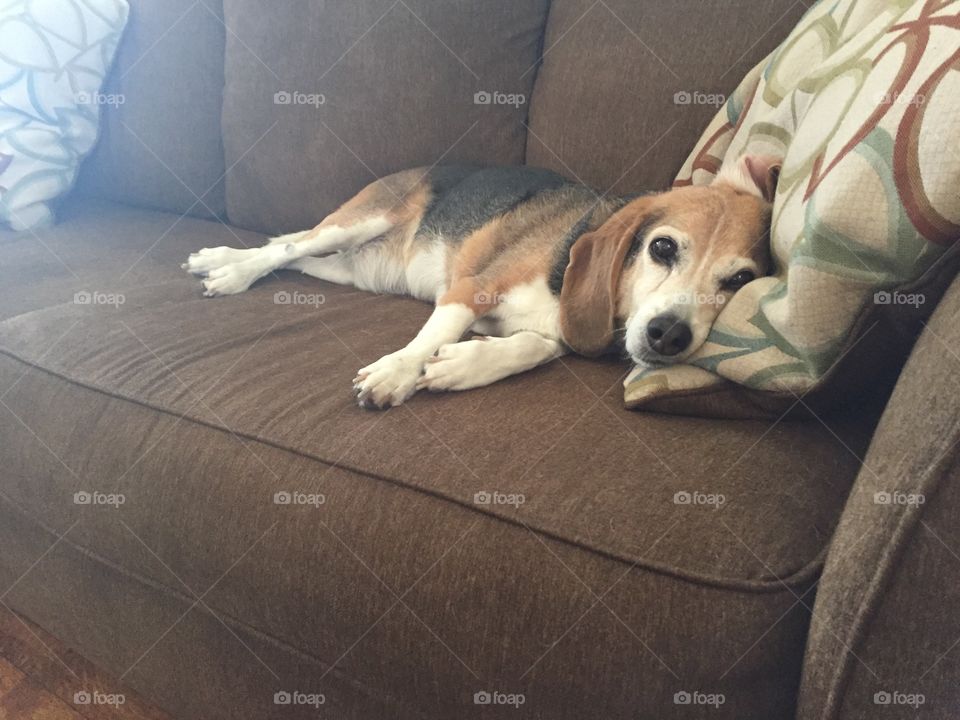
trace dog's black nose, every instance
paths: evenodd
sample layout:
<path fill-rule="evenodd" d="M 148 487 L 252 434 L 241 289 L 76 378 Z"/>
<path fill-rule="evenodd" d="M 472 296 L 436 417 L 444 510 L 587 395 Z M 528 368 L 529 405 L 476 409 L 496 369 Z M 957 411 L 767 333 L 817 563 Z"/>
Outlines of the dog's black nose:
<path fill-rule="evenodd" d="M 673 356 L 685 350 L 690 344 L 692 340 L 692 331 L 687 323 L 672 315 L 665 314 L 656 316 L 647 325 L 647 335 L 650 347 L 656 352 L 665 356 Z"/>

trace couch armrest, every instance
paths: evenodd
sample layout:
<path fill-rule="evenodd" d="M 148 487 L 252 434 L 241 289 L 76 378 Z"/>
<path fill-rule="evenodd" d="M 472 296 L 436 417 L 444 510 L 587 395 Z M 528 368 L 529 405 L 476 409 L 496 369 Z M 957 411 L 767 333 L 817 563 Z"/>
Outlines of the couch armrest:
<path fill-rule="evenodd" d="M 121 103 L 101 105 L 100 137 L 94 152 L 83 164 L 77 189 L 79 195 L 108 199 L 151 208 L 208 217 L 223 214 L 225 205 L 223 184 L 224 160 L 220 126 L 224 80 L 225 33 L 222 0 L 130 0 L 129 21 L 103 92 L 121 99 Z"/>
<path fill-rule="evenodd" d="M 875 434 L 836 531 L 817 592 L 805 658 L 798 713 L 799 720 L 901 718 L 921 716 L 927 718 L 956 718 L 960 704 L 960 517 L 960 373 L 960 279 L 955 279 L 925 328 L 904 369 Z"/>

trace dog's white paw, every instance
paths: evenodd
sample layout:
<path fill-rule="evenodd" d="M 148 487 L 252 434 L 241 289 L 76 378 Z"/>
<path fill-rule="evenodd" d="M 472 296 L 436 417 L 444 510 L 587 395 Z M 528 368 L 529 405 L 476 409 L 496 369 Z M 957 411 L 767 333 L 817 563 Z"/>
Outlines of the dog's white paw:
<path fill-rule="evenodd" d="M 210 271 L 202 284 L 204 288 L 204 296 L 209 297 L 238 294 L 248 289 L 261 275 L 246 267 L 241 263 L 233 263 Z"/>
<path fill-rule="evenodd" d="M 254 256 L 259 252 L 260 248 L 239 249 L 223 246 L 212 248 L 204 248 L 195 253 L 189 255 L 187 262 L 182 264 L 182 268 L 195 275 L 206 275 L 212 271 L 233 263 L 241 262 Z"/>
<path fill-rule="evenodd" d="M 357 376 L 354 380 L 354 389 L 361 407 L 370 408 L 384 408 L 398 406 L 415 393 L 417 381 L 420 377 L 423 367 L 422 358 L 412 357 L 398 352 L 385 356 L 374 363 L 358 371 Z"/>
<path fill-rule="evenodd" d="M 417 383 L 417 388 L 433 391 L 458 390 L 465 390 L 485 384 L 481 371 L 485 363 L 484 357 L 488 348 L 488 340 L 470 340 L 443 345 L 434 357 L 429 358 L 426 364 L 424 373 Z"/>

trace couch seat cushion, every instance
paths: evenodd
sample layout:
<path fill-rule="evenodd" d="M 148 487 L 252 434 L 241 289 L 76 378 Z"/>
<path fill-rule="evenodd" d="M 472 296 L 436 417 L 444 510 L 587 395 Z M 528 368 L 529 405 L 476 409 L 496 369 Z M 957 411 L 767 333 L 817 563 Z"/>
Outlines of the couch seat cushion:
<path fill-rule="evenodd" d="M 238 639 L 233 650 L 247 660 L 242 715 L 271 718 L 274 691 L 294 690 L 240 638 L 249 636 L 317 667 L 313 687 L 346 717 L 379 717 L 367 700 L 390 698 L 397 717 L 474 717 L 476 692 L 522 693 L 531 716 L 616 718 L 703 711 L 674 705 L 675 693 L 723 693 L 725 700 L 715 717 L 786 717 L 793 709 L 813 584 L 874 421 L 835 416 L 823 420 L 723 421 L 628 412 L 620 405 L 625 363 L 569 358 L 485 389 L 460 394 L 422 395 L 386 413 L 358 409 L 349 383 L 358 368 L 405 343 L 429 314 L 428 306 L 410 299 L 374 295 L 281 271 L 238 297 L 209 300 L 178 265 L 199 246 L 258 244 L 262 238 L 211 222 L 106 205 L 67 208 L 62 225 L 34 237 L 0 235 L 0 464 L 7 470 L 0 478 L 0 534 L 16 534 L 23 552 L 0 552 L 0 584 L 27 571 L 6 599 L 174 711 L 191 716 L 234 717 L 241 706 L 228 687 L 239 675 L 224 662 L 206 667 L 201 693 L 188 638 L 164 632 L 171 615 L 139 602 L 140 626 L 105 636 L 92 606 L 65 617 L 58 592 L 84 599 L 91 589 L 43 569 L 62 553 L 78 552 L 87 573 L 117 573 L 154 593 L 158 606 L 214 616 Z M 120 507 L 74 500 L 76 492 L 124 497 Z M 33 557 L 23 541 L 23 526 L 40 532 Z M 219 691 L 217 709 L 197 705 Z M 182 676 L 180 684 L 158 680 L 158 674 Z"/>

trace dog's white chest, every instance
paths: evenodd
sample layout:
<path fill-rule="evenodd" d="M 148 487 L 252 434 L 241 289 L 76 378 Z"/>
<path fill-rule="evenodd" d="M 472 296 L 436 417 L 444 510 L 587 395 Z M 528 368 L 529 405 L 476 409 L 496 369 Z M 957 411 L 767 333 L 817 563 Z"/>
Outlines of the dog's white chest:
<path fill-rule="evenodd" d="M 446 261 L 447 247 L 441 242 L 436 242 L 431 246 L 418 252 L 412 259 L 405 271 L 406 279 L 409 292 L 415 298 L 427 301 L 434 301 L 446 287 Z"/>
<path fill-rule="evenodd" d="M 559 338 L 559 299 L 550 290 L 544 277 L 534 281 L 516 286 L 499 298 L 495 308 L 488 316 L 496 321 L 498 334 L 508 336 L 520 331 L 526 330 L 535 332 L 549 338 Z"/>

